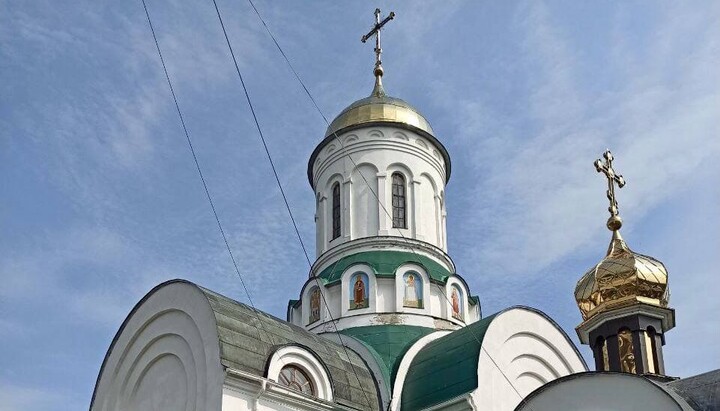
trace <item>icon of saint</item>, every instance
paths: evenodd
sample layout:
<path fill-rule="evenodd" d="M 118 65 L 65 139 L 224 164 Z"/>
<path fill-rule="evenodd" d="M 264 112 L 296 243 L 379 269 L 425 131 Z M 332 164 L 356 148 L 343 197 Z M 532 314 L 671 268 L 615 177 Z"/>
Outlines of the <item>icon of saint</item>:
<path fill-rule="evenodd" d="M 365 292 L 366 288 L 361 276 L 357 274 L 356 279 L 354 286 L 354 308 L 363 308 L 367 306 L 365 296 Z"/>
<path fill-rule="evenodd" d="M 405 286 L 404 299 L 404 305 L 408 307 L 413 307 L 418 308 L 420 304 L 419 305 L 417 294 L 415 276 L 416 275 L 410 274 L 407 278 Z"/>
<path fill-rule="evenodd" d="M 452 316 L 459 319 L 461 318 L 460 309 L 460 299 L 458 295 L 457 289 L 453 287 L 452 290 L 451 298 L 452 304 Z"/>
<path fill-rule="evenodd" d="M 310 299 L 310 306 L 311 310 L 310 317 L 310 321 L 311 323 L 320 319 L 320 292 L 318 288 L 312 291 Z"/>

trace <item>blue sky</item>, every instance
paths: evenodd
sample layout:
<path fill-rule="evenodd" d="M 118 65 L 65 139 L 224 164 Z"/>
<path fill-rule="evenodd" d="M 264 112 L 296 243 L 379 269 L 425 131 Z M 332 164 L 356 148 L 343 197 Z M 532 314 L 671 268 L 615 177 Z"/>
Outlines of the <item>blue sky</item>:
<path fill-rule="evenodd" d="M 616 166 L 629 183 L 618 193 L 624 236 L 633 250 L 659 258 L 667 265 L 678 326 L 667 335 L 666 365 L 669 375 L 687 376 L 720 367 L 718 252 L 720 248 L 720 131 L 720 2 L 379 2 L 257 2 L 258 7 L 329 119 L 353 101 L 370 94 L 372 83 L 373 46 L 358 41 L 370 26 L 375 6 L 398 14 L 384 35 L 385 87 L 390 94 L 409 101 L 423 112 L 451 154 L 454 173 L 447 189 L 449 250 L 459 270 L 482 301 L 486 315 L 513 304 L 531 305 L 551 314 L 573 339 L 580 317 L 572 296 L 576 280 L 603 256 L 607 246 L 605 182 L 591 164 L 608 147 L 615 153 Z M 98 1 L 0 1 L 0 279 L 0 402 L 4 410 L 86 410 L 100 365 L 113 335 L 133 305 L 155 284 L 171 278 L 186 278 L 242 301 L 246 301 L 216 227 L 176 115 L 139 0 L 124 2 Z M 149 0 L 149 7 L 188 128 L 229 239 L 258 308 L 283 318 L 287 299 L 296 298 L 308 270 L 252 122 L 211 2 L 176 2 Z M 305 242 L 314 248 L 313 196 L 305 175 L 308 157 L 326 128 L 245 1 L 218 0 L 271 151 Z"/>

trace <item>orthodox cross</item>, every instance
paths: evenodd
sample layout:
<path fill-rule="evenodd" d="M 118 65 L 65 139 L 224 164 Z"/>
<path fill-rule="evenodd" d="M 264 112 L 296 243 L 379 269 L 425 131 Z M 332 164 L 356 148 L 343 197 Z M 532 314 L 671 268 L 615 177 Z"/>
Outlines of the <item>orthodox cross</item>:
<path fill-rule="evenodd" d="M 375 16 L 375 25 L 366 35 L 362 36 L 361 41 L 364 43 L 374 35 L 376 39 L 376 45 L 374 50 L 376 55 L 376 60 L 374 73 L 378 81 L 383 74 L 383 70 L 381 60 L 381 54 L 382 52 L 380 38 L 380 30 L 391 20 L 395 18 L 395 12 L 390 12 L 388 16 L 381 21 L 380 16 L 381 11 L 377 7 L 374 14 Z"/>
<path fill-rule="evenodd" d="M 594 163 L 596 170 L 604 174 L 608 181 L 607 197 L 610 203 L 608 210 L 611 215 L 611 220 L 616 220 L 620 221 L 618 215 L 618 206 L 615 194 L 615 184 L 617 184 L 618 188 L 622 188 L 626 183 L 622 176 L 622 175 L 616 173 L 612 166 L 614 158 L 612 154 L 608 149 L 602 154 L 605 160 L 603 163 L 602 159 L 597 159 Z"/>

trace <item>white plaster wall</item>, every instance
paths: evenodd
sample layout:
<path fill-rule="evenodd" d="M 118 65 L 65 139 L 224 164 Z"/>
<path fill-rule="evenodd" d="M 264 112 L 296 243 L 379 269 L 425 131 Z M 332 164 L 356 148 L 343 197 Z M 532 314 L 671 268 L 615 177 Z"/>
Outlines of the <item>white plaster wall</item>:
<path fill-rule="evenodd" d="M 378 297 L 378 312 L 392 312 L 395 308 L 395 278 L 377 278 L 378 289 L 377 293 Z"/>
<path fill-rule="evenodd" d="M 378 185 L 377 178 L 378 170 L 373 164 L 361 164 L 352 171 L 351 183 L 351 195 L 350 209 L 352 213 L 352 217 L 350 221 L 352 234 L 350 238 L 359 238 L 377 235 L 379 228 L 379 205 L 374 193 L 378 193 Z"/>
<path fill-rule="evenodd" d="M 521 308 L 513 308 L 499 314 L 491 323 L 484 337 L 478 365 L 478 388 L 472 395 L 474 402 L 483 405 L 483 410 L 502 411 L 513 410 L 525 396 L 546 383 L 559 377 L 587 370 L 580 356 L 572 344 L 558 327 L 542 315 L 529 309 Z"/>
<path fill-rule="evenodd" d="M 517 408 L 518 411 L 548 411 L 565 410 L 586 411 L 609 410 L 640 411 L 678 411 L 691 409 L 683 399 L 671 396 L 648 380 L 639 376 L 627 374 L 608 374 L 592 373 L 575 376 L 543 388 L 538 393 L 533 393 L 526 403 Z"/>
<path fill-rule="evenodd" d="M 440 195 L 443 191 L 446 178 L 446 166 L 441 155 L 427 140 L 413 132 L 391 126 L 374 126 L 356 130 L 340 135 L 344 148 L 336 141 L 327 144 L 317 157 L 313 166 L 313 180 L 317 198 L 317 254 L 319 255 L 338 244 L 367 236 L 400 235 L 428 242 L 445 251 L 445 219 Z M 391 173 L 398 170 L 405 175 L 407 186 L 407 230 L 392 229 Z M 342 183 L 342 197 L 343 225 L 341 238 L 332 240 L 329 234 L 332 226 L 331 213 L 332 185 L 336 180 Z M 361 171 L 375 192 L 374 195 L 360 176 Z M 378 202 L 386 208 L 378 207 L 376 220 L 376 211 L 372 202 Z"/>
<path fill-rule="evenodd" d="M 205 296 L 196 286 L 185 283 L 170 283 L 154 291 L 132 312 L 109 352 L 96 387 L 96 395 L 90 411 L 145 411 L 166 410 L 207 411 L 220 410 L 224 373 L 221 366 L 217 331 L 214 314 Z"/>

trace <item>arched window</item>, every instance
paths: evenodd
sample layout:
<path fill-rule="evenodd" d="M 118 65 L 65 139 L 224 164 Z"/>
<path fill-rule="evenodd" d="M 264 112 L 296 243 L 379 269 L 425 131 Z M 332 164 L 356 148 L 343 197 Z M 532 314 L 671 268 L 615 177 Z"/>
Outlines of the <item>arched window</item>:
<path fill-rule="evenodd" d="M 392 173 L 392 199 L 393 221 L 393 228 L 407 228 L 406 219 L 406 184 L 404 176 L 399 173 Z"/>
<path fill-rule="evenodd" d="M 266 377 L 279 385 L 306 395 L 314 396 L 327 401 L 333 401 L 332 385 L 327 369 L 315 354 L 302 347 L 292 345 L 288 345 L 279 348 L 272 354 L 266 367 Z"/>
<path fill-rule="evenodd" d="M 278 377 L 278 383 L 287 387 L 292 390 L 300 392 L 307 395 L 316 396 L 316 390 L 312 382 L 312 380 L 304 370 L 297 366 L 293 365 L 286 365 L 281 370 Z"/>
<path fill-rule="evenodd" d="M 333 185 L 332 192 L 332 238 L 333 240 L 341 236 L 341 215 L 340 192 L 340 186 L 337 182 Z"/>

